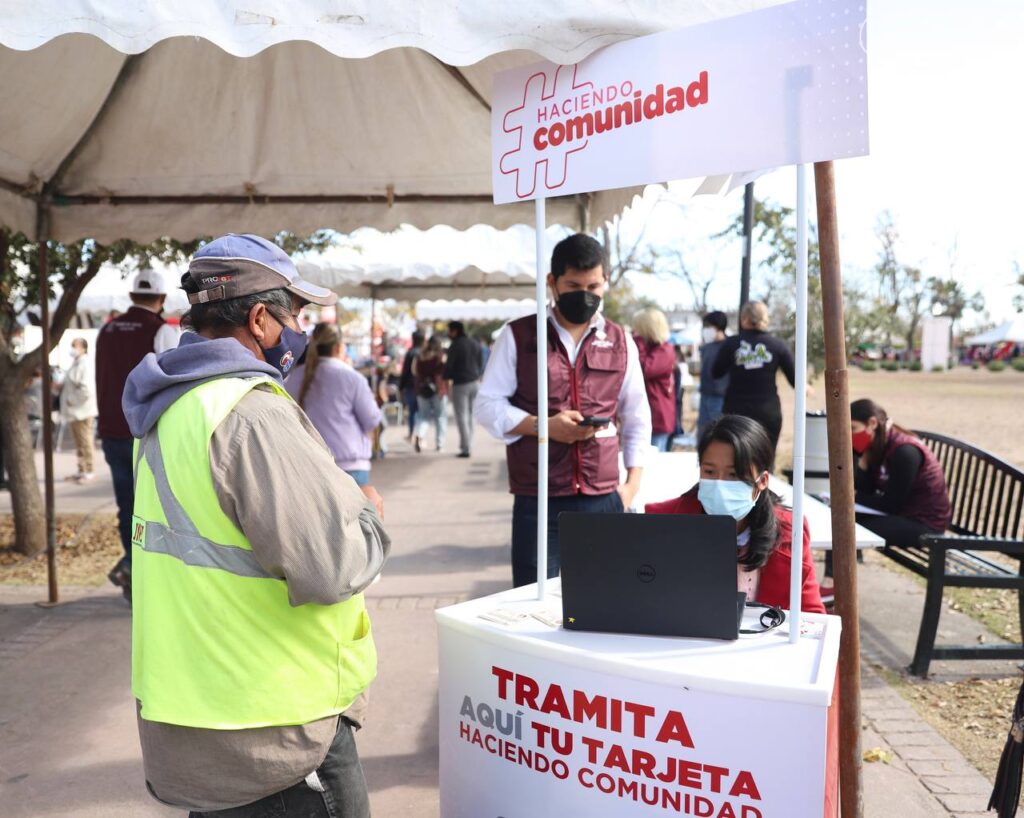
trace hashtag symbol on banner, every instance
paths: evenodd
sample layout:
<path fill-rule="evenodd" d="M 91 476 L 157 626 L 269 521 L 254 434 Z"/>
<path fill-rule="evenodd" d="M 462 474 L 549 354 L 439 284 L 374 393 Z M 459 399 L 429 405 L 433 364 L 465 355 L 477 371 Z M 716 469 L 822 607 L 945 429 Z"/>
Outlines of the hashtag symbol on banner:
<path fill-rule="evenodd" d="M 523 104 L 508 111 L 503 119 L 503 130 L 517 146 L 502 156 L 499 165 L 502 174 L 515 176 L 516 194 L 520 199 L 534 196 L 540 176 L 547 191 L 554 190 L 564 185 L 567 176 L 569 156 L 586 148 L 588 140 L 570 145 L 564 142 L 557 146 L 549 146 L 542 152 L 537 150 L 533 142 L 533 135 L 536 129 L 551 121 L 546 118 L 538 123 L 537 112 L 542 109 L 550 112 L 551 103 L 569 97 L 580 90 L 593 87 L 593 82 L 577 82 L 577 66 L 559 66 L 554 71 L 553 80 L 546 70 L 537 72 L 529 77 L 524 88 Z"/>

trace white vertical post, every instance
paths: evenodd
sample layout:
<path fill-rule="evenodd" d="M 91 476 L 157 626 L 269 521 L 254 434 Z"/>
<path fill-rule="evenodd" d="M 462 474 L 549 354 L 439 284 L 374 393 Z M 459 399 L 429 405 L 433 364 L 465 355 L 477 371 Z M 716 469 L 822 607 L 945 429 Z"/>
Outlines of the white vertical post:
<path fill-rule="evenodd" d="M 537 362 L 537 415 L 538 419 L 537 436 L 538 454 L 537 489 L 537 594 L 540 601 L 545 598 L 547 579 L 548 547 L 548 392 L 547 343 L 547 302 L 545 242 L 546 218 L 544 197 L 535 199 L 536 241 Z"/>
<path fill-rule="evenodd" d="M 805 451 L 807 360 L 808 282 L 808 225 L 806 175 L 806 165 L 797 165 L 797 201 L 796 208 L 797 230 L 796 259 L 796 326 L 793 479 L 793 523 L 790 589 L 790 622 L 789 641 L 795 644 L 799 638 L 800 627 L 803 559 L 803 507 L 805 476 Z"/>

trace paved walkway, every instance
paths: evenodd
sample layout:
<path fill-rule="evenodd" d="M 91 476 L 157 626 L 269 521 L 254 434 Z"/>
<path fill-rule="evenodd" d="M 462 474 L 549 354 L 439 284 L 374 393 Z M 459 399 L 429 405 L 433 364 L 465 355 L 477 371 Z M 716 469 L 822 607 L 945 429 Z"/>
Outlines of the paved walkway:
<path fill-rule="evenodd" d="M 509 586 L 508 550 L 511 501 L 506 492 L 502 449 L 480 434 L 473 460 L 458 460 L 453 453 L 413 455 L 403 443 L 393 444 L 393 454 L 375 468 L 375 481 L 385 496 L 394 550 L 383 579 L 368 594 L 380 656 L 380 676 L 374 687 L 371 719 L 358 738 L 376 817 L 431 818 L 438 816 L 435 607 L 500 590 Z M 65 604 L 51 611 L 35 606 L 45 589 L 0 585 L 0 814 L 5 818 L 54 817 L 109 818 L 181 815 L 157 804 L 145 793 L 129 687 L 130 612 L 112 589 L 64 589 Z M 895 752 L 892 764 L 865 764 L 865 797 L 867 818 L 983 815 L 989 784 L 869 668 L 864 683 L 865 748 L 880 746 Z M 897 667 L 908 664 L 923 594 L 912 581 L 869 563 L 861 575 L 865 659 Z M 85 488 L 62 483 L 57 492 L 62 510 L 90 511 L 109 503 L 103 478 Z M 943 637 L 957 638 L 978 628 L 968 617 L 946 611 L 942 621 Z M 978 666 L 949 662 L 936 664 L 936 672 L 954 677 L 978 673 Z M 74 470 L 68 455 L 58 456 L 58 475 Z M 984 672 L 1005 672 L 1004 665 L 984 668 Z"/>

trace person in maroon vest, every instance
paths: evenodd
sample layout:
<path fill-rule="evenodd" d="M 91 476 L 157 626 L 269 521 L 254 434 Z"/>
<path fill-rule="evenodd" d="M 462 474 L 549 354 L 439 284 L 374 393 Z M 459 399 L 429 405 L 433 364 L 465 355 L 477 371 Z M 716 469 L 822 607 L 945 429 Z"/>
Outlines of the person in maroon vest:
<path fill-rule="evenodd" d="M 856 503 L 884 513 L 880 514 L 857 513 L 857 522 L 895 545 L 916 545 L 921 534 L 944 532 L 951 521 L 951 507 L 942 468 L 934 455 L 921 439 L 891 421 L 882 407 L 867 398 L 850 403 L 853 448 L 858 457 L 855 477 Z"/>
<path fill-rule="evenodd" d="M 133 439 L 122 409 L 122 396 L 128 375 L 149 352 L 162 352 L 177 346 L 178 336 L 177 330 L 165 322 L 161 315 L 167 292 L 162 274 L 149 268 L 140 271 L 135 277 L 130 295 L 133 305 L 129 310 L 106 323 L 98 333 L 96 357 L 96 390 L 98 405 L 98 431 L 105 459 L 110 469 L 118 512 L 118 530 L 125 554 L 108 575 L 111 582 L 121 588 L 127 600 L 131 601 L 131 524 L 134 501 L 133 463 L 132 459 Z"/>
<path fill-rule="evenodd" d="M 548 406 L 540 409 L 537 398 L 536 361 L 539 347 L 534 314 L 511 322 L 502 329 L 486 367 L 476 405 L 477 421 L 506 445 L 510 490 L 514 496 L 512 528 L 512 568 L 515 587 L 536 581 L 537 515 L 538 411 L 547 411 L 549 421 L 548 577 L 555 577 L 559 572 L 558 516 L 562 511 L 620 512 L 631 506 L 640 482 L 644 457 L 650 446 L 651 416 L 635 342 L 624 329 L 598 312 L 607 281 L 608 264 L 603 247 L 589 235 L 577 234 L 560 241 L 553 250 L 548 281 L 554 303 L 549 308 L 544 353 L 548 361 Z M 618 460 L 620 443 L 627 472 L 626 482 L 620 485 Z M 583 423 L 587 417 L 612 419 L 599 427 Z"/>
<path fill-rule="evenodd" d="M 634 315 L 632 325 L 652 418 L 652 431 L 651 444 L 659 450 L 665 452 L 669 451 L 671 437 L 675 431 L 678 419 L 675 398 L 675 383 L 677 371 L 677 359 L 675 349 L 668 342 L 670 330 L 666 315 L 656 308 L 647 308 Z"/>

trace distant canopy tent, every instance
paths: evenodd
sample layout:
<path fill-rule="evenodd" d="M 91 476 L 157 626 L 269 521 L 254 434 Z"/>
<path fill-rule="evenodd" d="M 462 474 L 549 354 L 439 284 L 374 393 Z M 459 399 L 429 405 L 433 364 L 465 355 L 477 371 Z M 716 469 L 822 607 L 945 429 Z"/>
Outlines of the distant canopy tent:
<path fill-rule="evenodd" d="M 981 334 L 966 339 L 965 344 L 969 346 L 986 346 L 1007 343 L 1024 343 L 1024 317 L 1017 317 Z"/>
<path fill-rule="evenodd" d="M 423 231 L 405 225 L 394 232 L 386 233 L 368 229 L 358 230 L 346 237 L 341 245 L 329 248 L 324 254 L 296 260 L 302 275 L 312 282 L 331 289 L 340 296 L 381 300 L 392 299 L 402 301 L 472 299 L 523 299 L 533 295 L 536 281 L 535 236 L 534 229 L 521 224 L 502 231 L 480 224 L 461 232 L 445 225 Z M 551 245 L 570 231 L 562 226 L 548 229 L 546 237 Z"/>
<path fill-rule="evenodd" d="M 537 307 L 534 299 L 508 300 L 483 300 L 475 299 L 467 301 L 458 300 L 452 301 L 421 301 L 416 304 L 416 318 L 422 321 L 477 321 L 484 322 L 513 320 L 533 313 Z"/>
<path fill-rule="evenodd" d="M 133 280 L 136 274 L 135 269 L 125 269 L 113 264 L 105 264 L 84 289 L 77 302 L 77 313 L 108 313 L 112 310 L 125 311 L 132 306 L 130 295 Z M 164 307 L 164 313 L 174 314 L 186 312 L 190 307 L 184 292 L 179 286 L 183 269 L 177 265 L 169 265 L 153 262 L 152 267 L 164 277 L 167 289 L 167 297 Z"/>

